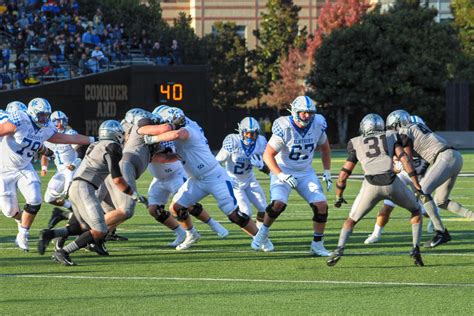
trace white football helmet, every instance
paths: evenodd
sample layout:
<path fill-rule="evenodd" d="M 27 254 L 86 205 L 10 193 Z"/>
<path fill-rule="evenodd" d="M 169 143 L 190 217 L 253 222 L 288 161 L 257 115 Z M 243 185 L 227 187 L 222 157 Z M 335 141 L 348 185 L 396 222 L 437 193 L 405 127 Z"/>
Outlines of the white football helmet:
<path fill-rule="evenodd" d="M 241 139 L 243 143 L 247 146 L 251 145 L 256 142 L 258 135 L 260 131 L 260 126 L 258 122 L 255 118 L 251 117 L 244 117 L 246 118 L 242 119 L 240 123 L 238 123 L 238 131 Z M 245 138 L 244 133 L 252 133 L 251 137 L 246 137 Z"/>
<path fill-rule="evenodd" d="M 43 98 L 33 98 L 28 104 L 27 113 L 30 117 L 37 127 L 45 127 L 49 123 L 52 110 L 51 111 L 51 106 L 47 100 Z"/>
<path fill-rule="evenodd" d="M 384 122 L 382 117 L 381 116 L 377 114 L 371 113 L 372 114 L 368 114 L 361 120 L 360 124 L 359 131 L 362 136 L 366 136 L 378 134 L 383 133 L 385 130 Z"/>
<path fill-rule="evenodd" d="M 314 114 L 316 113 L 316 105 L 315 101 L 310 98 L 306 96 L 297 96 L 291 104 L 291 109 L 290 111 L 294 120 L 301 124 L 303 127 L 307 126 L 312 122 L 314 118 Z M 311 116 L 306 120 L 301 119 L 299 115 L 300 112 L 307 112 L 311 113 Z"/>
<path fill-rule="evenodd" d="M 171 124 L 176 128 L 174 129 L 178 129 L 186 125 L 186 117 L 184 113 L 181 109 L 175 107 L 171 107 L 160 112 L 160 116 L 164 122 L 166 122 Z"/>
<path fill-rule="evenodd" d="M 17 111 L 17 112 L 20 111 L 25 112 L 27 111 L 27 107 L 24 103 L 17 101 L 13 101 L 9 103 L 8 103 L 6 108 L 6 112 L 11 113 Z"/>
<path fill-rule="evenodd" d="M 162 116 L 160 114 L 164 111 L 170 108 L 169 106 L 165 105 L 159 105 L 153 110 L 152 114 L 154 114 L 157 119 L 161 121 L 163 121 Z"/>
<path fill-rule="evenodd" d="M 391 112 L 387 117 L 386 121 L 386 125 L 387 129 L 394 130 L 399 130 L 397 129 L 403 126 L 407 126 L 411 124 L 410 116 L 409 113 L 404 110 L 398 110 Z"/>
<path fill-rule="evenodd" d="M 115 120 L 106 120 L 100 125 L 98 133 L 99 140 L 110 140 L 115 141 L 121 144 L 123 144 L 124 140 L 124 136 L 125 134 L 124 130 L 119 122 Z"/>
<path fill-rule="evenodd" d="M 421 124 L 426 125 L 426 124 L 422 118 L 416 115 L 411 115 L 410 117 L 410 121 L 413 123 L 417 124 Z"/>
<path fill-rule="evenodd" d="M 63 125 L 66 125 L 68 122 L 68 118 L 66 114 L 64 112 L 60 111 L 54 111 L 51 115 L 50 120 L 54 123 L 57 121 L 63 121 Z"/>

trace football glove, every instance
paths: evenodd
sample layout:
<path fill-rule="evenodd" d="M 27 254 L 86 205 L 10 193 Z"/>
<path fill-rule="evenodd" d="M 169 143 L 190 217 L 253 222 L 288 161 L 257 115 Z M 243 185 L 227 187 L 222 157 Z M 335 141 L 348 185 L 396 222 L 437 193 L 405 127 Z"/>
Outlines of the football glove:
<path fill-rule="evenodd" d="M 327 190 L 327 192 L 330 192 L 332 188 L 332 183 L 331 174 L 330 170 L 324 170 L 322 179 L 326 182 Z"/>
<path fill-rule="evenodd" d="M 342 205 L 343 204 L 347 204 L 347 201 L 342 197 L 344 196 L 336 196 L 336 199 L 334 205 L 336 208 L 340 208 Z"/>
<path fill-rule="evenodd" d="M 284 182 L 290 186 L 292 188 L 296 188 L 298 184 L 298 182 L 296 178 L 291 175 L 283 174 L 285 173 L 281 172 L 277 175 L 277 177 L 280 181 Z"/>
<path fill-rule="evenodd" d="M 262 160 L 261 156 L 257 154 L 253 154 L 250 159 L 252 165 L 256 167 L 258 169 L 263 169 L 264 167 L 264 162 Z"/>

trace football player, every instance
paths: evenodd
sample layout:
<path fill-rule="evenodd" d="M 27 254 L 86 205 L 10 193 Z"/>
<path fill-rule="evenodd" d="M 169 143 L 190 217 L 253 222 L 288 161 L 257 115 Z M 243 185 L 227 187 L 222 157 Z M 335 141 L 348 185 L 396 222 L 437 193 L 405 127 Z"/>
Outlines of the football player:
<path fill-rule="evenodd" d="M 230 134 L 225 137 L 222 147 L 216 157 L 217 161 L 224 163 L 228 174 L 233 181 L 233 189 L 241 212 L 252 218 L 252 205 L 256 208 L 257 212 L 256 221 L 257 227 L 261 227 L 264 218 L 265 210 L 267 204 L 265 194 L 262 188 L 258 182 L 253 172 L 253 165 L 268 174 L 269 172 L 262 159 L 263 153 L 267 143 L 264 136 L 259 135 L 260 129 L 258 121 L 252 117 L 245 117 L 238 125 L 238 134 Z"/>
<path fill-rule="evenodd" d="M 424 266 L 421 256 L 419 246 L 422 225 L 421 208 L 414 194 L 394 173 L 392 159 L 395 154 L 402 163 L 419 195 L 424 196 L 414 168 L 402 148 L 398 134 L 394 131 L 385 131 L 384 121 L 378 114 L 367 114 L 360 123 L 360 136 L 352 138 L 349 142 L 347 147 L 349 155 L 340 172 L 336 185 L 336 196 L 335 207 L 339 208 L 343 203 L 347 203 L 343 197 L 343 193 L 346 187 L 346 182 L 359 160 L 365 175 L 360 191 L 355 200 L 348 217 L 344 223 L 340 233 L 338 244 L 336 249 L 327 261 L 327 266 L 333 266 L 341 259 L 346 244 L 356 224 L 380 201 L 384 199 L 390 199 L 396 204 L 410 211 L 412 215 L 411 220 L 412 228 L 413 248 L 410 254 L 417 266 Z"/>
<path fill-rule="evenodd" d="M 122 155 L 122 146 L 124 139 L 124 130 L 118 121 L 108 120 L 102 123 L 99 128 L 99 141 L 90 145 L 82 162 L 77 170 L 68 192 L 73 207 L 74 217 L 79 221 L 74 225 L 70 225 L 66 227 L 51 230 L 47 229 L 41 231 L 38 246 L 39 253 L 43 255 L 49 242 L 52 238 L 79 235 L 75 240 L 61 249 L 56 249 L 51 256 L 53 260 L 66 266 L 76 265 L 68 255 L 90 244 L 102 244 L 108 229 L 104 216 L 104 211 L 100 204 L 101 202 L 96 195 L 96 191 L 103 183 L 106 177 L 110 174 L 114 183 L 120 191 L 131 196 L 135 201 L 140 198 L 139 194 L 127 183 L 122 175 L 119 165 Z"/>
<path fill-rule="evenodd" d="M 426 242 L 424 246 L 430 248 L 436 247 L 451 240 L 451 237 L 448 231 L 444 226 L 439 215 L 438 207 L 450 211 L 459 215 L 472 218 L 472 212 L 457 202 L 449 199 L 449 195 L 462 168 L 463 164 L 463 159 L 461 154 L 448 144 L 446 140 L 437 134 L 433 132 L 425 125 L 411 123 L 409 114 L 403 110 L 396 110 L 387 116 L 387 129 L 393 129 L 398 131 L 402 140 L 402 144 L 406 153 L 411 157 L 413 150 L 422 158 L 427 161 L 430 165 L 420 183 L 426 195 L 420 197 L 422 203 L 427 213 L 432 221 L 436 232 L 432 239 Z M 436 193 L 433 200 L 431 195 L 436 189 Z"/>
<path fill-rule="evenodd" d="M 307 96 L 299 96 L 291 104 L 291 115 L 278 118 L 273 124 L 272 130 L 273 134 L 269 141 L 264 153 L 264 160 L 271 172 L 271 180 L 270 187 L 271 203 L 267 206 L 263 224 L 251 245 L 253 249 L 258 250 L 263 241 L 268 237 L 270 227 L 286 208 L 291 190 L 294 189 L 309 203 L 313 213 L 313 227 L 314 233 L 310 248 L 311 253 L 321 256 L 330 256 L 324 245 L 324 232 L 328 214 L 328 205 L 319 180 L 312 166 L 313 157 L 315 149 L 319 148 L 324 169 L 323 179 L 326 183 L 326 190 L 330 191 L 332 184 L 330 171 L 331 157 L 331 151 L 326 132 L 326 120 L 322 115 L 316 114 L 316 103 Z"/>
<path fill-rule="evenodd" d="M 165 110 L 161 116 L 166 123 L 142 132 L 151 135 L 158 135 L 151 138 L 152 142 L 174 141 L 177 154 L 180 158 L 189 177 L 174 196 L 170 208 L 174 216 L 185 223 L 189 233 L 182 245 L 185 247 L 198 241 L 200 236 L 190 221 L 188 208 L 210 194 L 217 200 L 219 208 L 228 218 L 250 236 L 254 236 L 257 232 L 257 227 L 250 217 L 240 211 L 233 192 L 231 180 L 215 158 L 210 149 L 201 127 L 195 122 L 186 117 L 181 109 L 175 108 L 170 108 Z M 269 250 L 273 248 L 269 239 L 262 247 Z"/>
<path fill-rule="evenodd" d="M 389 200 L 384 200 L 384 203 L 381 209 L 377 215 L 375 226 L 373 231 L 364 242 L 364 244 L 370 244 L 378 242 L 380 240 L 383 230 L 385 226 L 389 221 L 391 212 L 395 208 L 395 204 Z M 403 167 L 403 165 L 394 155 L 394 170 L 405 185 L 410 186 L 410 187 L 414 193 L 415 190 L 409 176 Z M 428 163 L 420 157 L 414 152 L 413 155 L 413 164 L 417 173 L 419 180 L 425 173 L 428 167 Z M 410 119 L 413 123 L 422 124 L 426 124 L 420 117 L 416 116 L 411 116 Z M 433 233 L 432 228 L 432 223 L 430 220 L 428 223 L 428 232 Z M 422 205 L 422 213 L 425 214 L 426 213 Z"/>
<path fill-rule="evenodd" d="M 17 111 L 8 114 L 8 120 L 0 124 L 0 134 L 3 138 L 0 144 L 0 194 L 0 203 L 3 213 L 8 217 L 20 218 L 17 196 L 17 189 L 19 189 L 26 201 L 21 217 L 21 223 L 16 240 L 17 246 L 23 250 L 28 251 L 29 230 L 41 206 L 41 188 L 39 178 L 31 163 L 32 158 L 39 151 L 46 140 L 52 143 L 69 144 L 89 144 L 91 141 L 90 137 L 79 135 L 68 135 L 57 133 L 56 129 L 50 121 L 51 107 L 48 101 L 42 98 L 35 98 L 29 102 L 27 112 Z"/>
<path fill-rule="evenodd" d="M 55 144 L 46 141 L 44 145 L 54 153 L 54 160 L 57 170 L 49 182 L 44 197 L 45 201 L 53 205 L 63 207 L 71 211 L 63 212 L 59 207 L 55 207 L 48 224 L 48 228 L 54 227 L 59 221 L 69 219 L 72 214 L 71 202 L 66 197 L 68 188 L 73 178 L 75 171 L 79 166 L 81 161 L 74 147 L 69 144 Z M 68 117 L 63 111 L 56 111 L 51 114 L 51 122 L 55 125 L 58 132 L 68 135 L 74 135 L 78 134 L 76 131 L 68 126 Z M 49 159 L 44 154 L 41 159 L 41 176 L 47 175 Z"/>

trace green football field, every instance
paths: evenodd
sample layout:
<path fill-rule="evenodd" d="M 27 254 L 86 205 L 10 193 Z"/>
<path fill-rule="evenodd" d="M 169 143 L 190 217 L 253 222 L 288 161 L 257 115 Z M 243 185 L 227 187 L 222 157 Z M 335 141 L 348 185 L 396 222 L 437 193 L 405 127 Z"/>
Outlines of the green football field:
<path fill-rule="evenodd" d="M 257 253 L 250 249 L 251 240 L 225 218 L 211 198 L 203 199 L 203 204 L 213 217 L 221 222 L 232 232 L 226 240 L 220 239 L 203 224 L 195 222 L 202 235 L 201 241 L 190 250 L 178 252 L 165 246 L 174 238 L 171 232 L 153 220 L 142 205 L 138 206 L 134 217 L 119 227 L 119 233 L 129 238 L 128 242 L 108 242 L 110 257 L 102 257 L 83 251 L 75 252 L 71 257 L 79 266 L 65 267 L 51 261 L 51 246 L 42 257 L 36 250 L 38 231 L 46 226 L 53 207 L 44 204 L 31 230 L 30 253 L 24 253 L 15 247 L 16 222 L 0 215 L 0 314 L 221 314 L 418 314 L 472 314 L 474 309 L 474 223 L 457 217 L 446 211 L 442 211 L 442 216 L 452 236 L 452 241 L 435 249 L 422 249 L 426 267 L 415 267 L 408 254 L 411 248 L 411 231 L 408 211 L 396 208 L 380 243 L 371 245 L 363 245 L 364 240 L 373 227 L 376 212 L 380 205 L 359 223 L 346 248 L 346 254 L 335 267 L 327 267 L 324 258 L 310 256 L 308 252 L 312 236 L 312 210 L 296 193 L 292 193 L 287 209 L 272 227 L 270 232 L 275 248 L 274 253 Z M 345 196 L 349 203 L 338 210 L 332 206 L 334 191 L 328 195 L 330 206 L 325 243 L 328 249 L 335 249 L 341 226 L 360 187 L 360 180 L 349 180 Z M 451 197 L 470 209 L 474 208 L 474 177 L 459 177 Z M 464 151 L 464 174 L 474 173 L 474 151 Z M 333 156 L 332 173 L 336 177 L 345 157 L 343 152 L 335 152 Z M 139 180 L 139 190 L 145 194 L 151 178 L 148 173 Z M 260 182 L 268 194 L 269 180 L 264 174 L 258 173 Z M 314 159 L 315 170 L 321 170 L 321 161 Z M 52 173 L 51 169 L 49 175 L 42 179 L 44 189 Z M 423 242 L 431 237 L 424 229 Z"/>

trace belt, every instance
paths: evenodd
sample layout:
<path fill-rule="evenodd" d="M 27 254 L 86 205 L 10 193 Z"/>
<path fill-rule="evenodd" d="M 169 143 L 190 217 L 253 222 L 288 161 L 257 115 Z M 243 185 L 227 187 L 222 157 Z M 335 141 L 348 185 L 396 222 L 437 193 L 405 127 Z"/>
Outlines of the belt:
<path fill-rule="evenodd" d="M 73 181 L 81 180 L 82 181 L 86 182 L 91 185 L 96 189 L 94 190 L 98 190 L 98 187 L 96 185 L 89 181 L 85 179 L 78 177 L 79 178 L 74 178 Z"/>
<path fill-rule="evenodd" d="M 433 164 L 435 162 L 439 154 L 441 154 L 441 153 L 446 151 L 450 149 L 455 150 L 456 150 L 455 148 L 451 147 L 446 147 L 437 152 L 433 160 Z"/>

